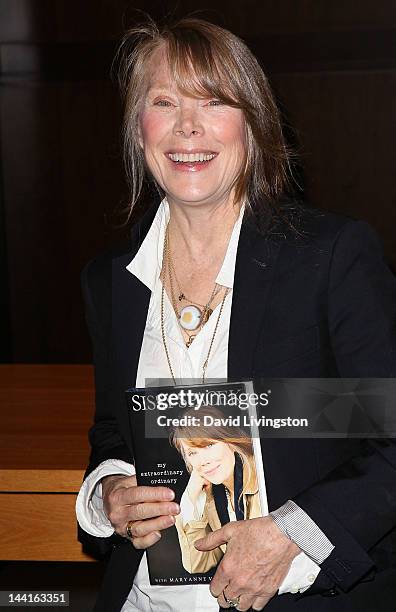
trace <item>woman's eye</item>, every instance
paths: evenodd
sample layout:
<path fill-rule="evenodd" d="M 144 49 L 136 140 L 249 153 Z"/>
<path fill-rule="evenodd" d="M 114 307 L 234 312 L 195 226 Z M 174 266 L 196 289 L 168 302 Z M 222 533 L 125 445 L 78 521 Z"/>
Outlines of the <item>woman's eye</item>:
<path fill-rule="evenodd" d="M 167 101 L 169 100 L 165 100 L 161 99 L 163 100 L 158 100 L 154 102 L 154 106 L 155 105 L 162 107 L 167 107 L 171 106 L 171 102 Z"/>
<path fill-rule="evenodd" d="M 209 106 L 219 106 L 223 105 L 223 102 L 221 100 L 217 99 L 212 99 L 214 100 L 210 100 L 208 103 Z"/>

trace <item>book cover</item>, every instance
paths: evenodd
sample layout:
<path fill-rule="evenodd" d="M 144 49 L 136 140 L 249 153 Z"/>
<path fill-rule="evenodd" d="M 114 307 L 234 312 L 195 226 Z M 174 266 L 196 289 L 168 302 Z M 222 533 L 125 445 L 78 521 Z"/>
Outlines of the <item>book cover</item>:
<path fill-rule="evenodd" d="M 208 584 L 225 552 L 225 545 L 212 551 L 200 552 L 195 549 L 194 542 L 230 521 L 254 518 L 268 514 L 260 440 L 254 428 L 255 407 L 248 400 L 253 383 L 241 382 L 183 386 L 134 388 L 126 392 L 134 450 L 137 485 L 164 486 L 174 489 L 176 502 L 180 504 L 181 512 L 176 518 L 175 526 L 162 531 L 161 540 L 146 550 L 151 585 Z"/>

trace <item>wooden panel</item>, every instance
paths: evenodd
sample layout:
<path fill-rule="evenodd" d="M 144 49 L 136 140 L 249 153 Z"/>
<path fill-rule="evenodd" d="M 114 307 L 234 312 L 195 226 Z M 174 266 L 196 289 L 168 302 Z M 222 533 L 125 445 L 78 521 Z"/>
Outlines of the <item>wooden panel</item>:
<path fill-rule="evenodd" d="M 34 75 L 40 79 L 61 80 L 67 79 L 76 80 L 83 78 L 90 80 L 98 78 L 107 79 L 117 46 L 117 42 L 101 43 L 102 44 L 82 43 L 70 44 L 66 43 L 48 44 L 15 44 L 0 44 L 0 56 L 3 79 L 25 76 L 25 77 Z"/>
<path fill-rule="evenodd" d="M 307 197 L 313 206 L 363 219 L 375 227 L 383 240 L 388 257 L 396 270 L 396 244 L 395 240 L 396 220 L 396 188 L 394 178 L 394 160 L 392 154 L 396 137 L 394 94 L 396 87 L 396 71 L 306 73 L 275 75 L 271 78 L 276 90 L 287 109 L 288 120 L 295 129 L 300 146 L 299 152 L 305 171 Z"/>
<path fill-rule="evenodd" d="M 374 70 L 395 68 L 396 62 L 395 30 L 370 31 L 298 32 L 264 33 L 260 36 L 247 38 L 249 46 L 260 60 L 265 71 L 270 74 L 282 72 L 297 72 L 328 71 L 333 70 L 344 71 L 353 69 L 366 70 Z"/>
<path fill-rule="evenodd" d="M 74 390 L 78 391 L 87 390 L 93 393 L 93 370 L 92 366 L 84 364 L 76 365 L 19 364 L 0 364 L 0 389 L 9 392 L 15 390 L 35 391 L 45 389 L 52 392 L 59 390 L 60 394 L 68 390 Z"/>
<path fill-rule="evenodd" d="M 86 0 L 82 1 L 58 0 L 0 0 L 0 40 L 8 42 L 26 42 L 30 41 L 41 42 L 53 41 L 72 42 L 107 40 L 118 38 L 125 23 L 130 23 L 132 18 L 136 19 L 135 9 L 140 8 L 154 16 L 166 12 L 166 0 L 106 0 Z"/>
<path fill-rule="evenodd" d="M 391 0 L 359 0 L 344 0 L 336 2 L 327 0 L 260 0 L 246 0 L 242 2 L 226 2 L 222 0 L 210 4 L 212 8 L 222 9 L 223 17 L 226 21 L 226 27 L 235 28 L 244 37 L 256 36 L 269 32 L 317 32 L 343 30 L 381 29 L 396 27 L 396 16 L 395 3 Z M 193 0 L 183 0 L 183 12 L 193 11 L 196 7 Z"/>
<path fill-rule="evenodd" d="M 120 201 L 124 184 L 118 143 L 120 118 L 118 94 L 109 82 L 83 80 L 76 82 L 46 83 L 23 81 L 2 86 L 2 103 L 0 107 L 0 127 L 2 134 L 2 159 L 4 182 L 3 186 L 9 272 L 9 297 L 13 344 L 13 358 L 15 362 L 44 362 L 79 363 L 90 360 L 90 345 L 85 323 L 80 284 L 80 274 L 85 262 L 105 248 L 111 228 L 106 221 Z"/>
<path fill-rule="evenodd" d="M 139 20 L 140 16 L 136 9 L 145 11 L 155 18 L 172 15 L 177 18 L 197 11 L 197 2 L 193 0 L 129 0 L 85 0 L 81 3 L 63 0 L 2 0 L 0 4 L 0 40 L 11 41 L 30 41 L 33 37 L 37 41 L 86 41 L 107 40 L 117 38 L 122 28 Z M 198 5 L 199 15 L 223 24 L 245 38 L 266 32 L 282 31 L 305 32 L 354 29 L 379 29 L 396 27 L 395 4 L 392 0 L 346 0 L 335 2 L 325 0 L 247 0 L 243 2 L 228 0 L 212 0 Z"/>
<path fill-rule="evenodd" d="M 89 454 L 87 431 L 92 419 L 93 407 L 93 374 L 91 366 L 3 365 L 0 369 L 0 403 L 2 418 L 2 426 L 0 432 L 0 531 L 2 535 L 0 560 L 81 561 L 92 561 L 90 557 L 81 552 L 81 546 L 78 542 L 75 509 L 76 495 L 81 485 Z"/>
<path fill-rule="evenodd" d="M 0 459 L 0 468 L 4 470 L 15 469 L 27 470 L 31 469 L 84 470 L 88 462 L 89 448 L 87 434 L 93 418 L 94 406 L 93 376 L 91 366 L 13 366 L 1 365 L 0 370 L 0 404 L 2 416 Z"/>
<path fill-rule="evenodd" d="M 385 30 L 318 32 L 267 32 L 255 37 L 250 35 L 244 38 L 248 45 L 260 60 L 267 73 L 360 69 L 380 69 L 396 67 L 395 29 Z M 4 79 L 19 77 L 31 77 L 54 81 L 77 81 L 81 79 L 88 81 L 100 79 L 106 82 L 118 44 L 114 42 L 90 43 L 0 44 L 0 60 Z"/>
<path fill-rule="evenodd" d="M 78 542 L 76 534 L 75 504 L 76 496 L 64 494 L 55 495 L 45 494 L 40 495 L 10 494 L 0 494 L 0 507 L 1 559 L 5 561 L 17 560 L 22 561 L 38 560 L 43 561 L 93 561 L 93 559 L 81 551 L 81 546 Z"/>
<path fill-rule="evenodd" d="M 83 480 L 84 470 L 7 470 L 0 470 L 0 492 L 38 492 L 42 493 L 46 492 L 57 493 L 78 493 Z"/>

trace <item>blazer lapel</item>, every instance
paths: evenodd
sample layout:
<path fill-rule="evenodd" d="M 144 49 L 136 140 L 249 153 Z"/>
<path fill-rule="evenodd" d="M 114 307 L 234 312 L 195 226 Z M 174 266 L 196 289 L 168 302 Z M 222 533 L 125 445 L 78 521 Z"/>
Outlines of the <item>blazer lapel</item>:
<path fill-rule="evenodd" d="M 241 230 L 237 253 L 234 281 L 234 289 L 231 313 L 228 353 L 228 377 L 233 380 L 253 377 L 254 356 L 260 330 L 265 314 L 266 305 L 280 248 L 280 244 L 260 234 L 249 218 L 243 221 Z"/>
<path fill-rule="evenodd" d="M 135 385 L 138 364 L 151 293 L 147 286 L 142 283 L 132 274 L 126 268 L 139 249 L 155 216 L 158 206 L 150 208 L 141 221 L 133 227 L 131 235 L 131 250 L 127 253 L 113 259 L 112 266 L 112 325 L 114 348 L 114 356 L 116 375 L 119 388 L 125 389 Z"/>

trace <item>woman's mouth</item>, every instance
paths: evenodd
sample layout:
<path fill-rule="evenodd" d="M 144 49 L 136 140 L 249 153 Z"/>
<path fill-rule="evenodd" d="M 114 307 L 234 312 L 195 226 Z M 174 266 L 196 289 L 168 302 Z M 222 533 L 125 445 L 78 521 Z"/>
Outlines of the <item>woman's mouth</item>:
<path fill-rule="evenodd" d="M 218 154 L 210 151 L 186 152 L 178 152 L 176 151 L 167 153 L 166 155 L 174 168 L 179 171 L 198 171 L 207 168 L 212 161 L 212 160 L 216 158 Z"/>
<path fill-rule="evenodd" d="M 210 470 L 205 472 L 204 475 L 204 476 L 208 477 L 209 476 L 215 475 L 214 474 L 217 470 L 219 467 L 219 465 L 217 465 L 217 466 Z"/>

